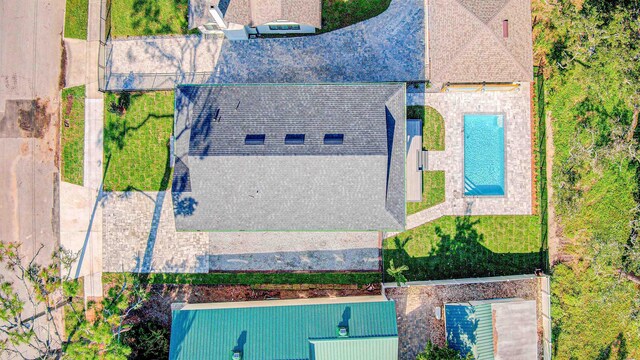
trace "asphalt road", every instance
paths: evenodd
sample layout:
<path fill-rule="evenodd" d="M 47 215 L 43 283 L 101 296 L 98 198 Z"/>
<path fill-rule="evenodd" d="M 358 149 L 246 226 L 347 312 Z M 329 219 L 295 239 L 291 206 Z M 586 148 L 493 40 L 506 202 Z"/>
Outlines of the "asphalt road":
<path fill-rule="evenodd" d="M 61 65 L 61 39 L 64 17 L 65 0 L 0 0 L 0 201 L 0 241 L 21 242 L 24 257 L 33 256 L 42 243 L 44 247 L 40 254 L 43 261 L 50 257 L 50 253 L 59 243 L 58 167 L 56 162 L 59 155 L 59 81 Z"/>

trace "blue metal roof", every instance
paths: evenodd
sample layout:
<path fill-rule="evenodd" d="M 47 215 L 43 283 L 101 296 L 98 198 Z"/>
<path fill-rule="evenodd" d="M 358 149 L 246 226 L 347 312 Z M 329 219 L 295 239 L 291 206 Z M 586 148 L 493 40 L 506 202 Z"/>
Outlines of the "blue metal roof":
<path fill-rule="evenodd" d="M 492 310 L 491 304 L 483 304 L 475 306 L 468 304 L 445 304 L 445 313 L 447 341 L 449 347 L 458 351 L 464 357 L 471 352 L 476 360 L 490 360 L 494 358 L 493 335 Z"/>
<path fill-rule="evenodd" d="M 394 301 L 376 301 L 374 302 L 270 306 L 184 310 L 173 311 L 170 352 L 170 360 L 185 359 L 230 359 L 233 351 L 237 350 L 242 351 L 242 360 L 265 359 L 309 359 L 311 355 L 311 341 L 322 339 L 337 339 L 337 326 L 348 326 L 349 339 L 360 338 L 388 343 L 388 337 L 395 337 L 397 350 L 397 328 Z M 362 342 L 353 341 L 354 346 L 361 346 Z M 340 342 L 340 346 L 348 346 L 350 342 Z"/>

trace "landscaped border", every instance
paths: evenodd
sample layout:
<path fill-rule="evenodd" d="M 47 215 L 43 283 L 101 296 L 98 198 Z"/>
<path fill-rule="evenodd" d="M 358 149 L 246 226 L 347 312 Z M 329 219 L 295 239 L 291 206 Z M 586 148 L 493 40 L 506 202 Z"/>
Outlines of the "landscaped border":
<path fill-rule="evenodd" d="M 66 0 L 64 31 L 64 37 L 85 40 L 87 39 L 88 16 L 89 0 Z"/>
<path fill-rule="evenodd" d="M 139 277 L 142 282 L 150 284 L 180 284 L 203 285 L 253 285 L 276 284 L 329 284 L 352 285 L 367 285 L 381 282 L 381 274 L 378 272 L 273 272 L 269 273 L 259 272 L 239 272 L 237 273 L 150 273 L 148 274 L 132 273 L 132 275 Z M 114 274 L 119 276 L 122 274 L 114 273 L 105 273 L 103 276 L 107 279 Z"/>
<path fill-rule="evenodd" d="M 84 168 L 84 147 L 85 107 L 85 85 L 63 89 L 61 93 L 61 115 L 62 123 L 60 128 L 61 136 L 61 177 L 62 181 L 79 185 L 83 185 Z"/>

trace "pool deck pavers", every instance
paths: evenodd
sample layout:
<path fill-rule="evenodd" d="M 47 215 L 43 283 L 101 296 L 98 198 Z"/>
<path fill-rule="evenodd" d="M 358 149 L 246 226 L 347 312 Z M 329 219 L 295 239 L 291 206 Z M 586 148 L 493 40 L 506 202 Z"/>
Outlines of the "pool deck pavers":
<path fill-rule="evenodd" d="M 407 230 L 448 215 L 460 216 L 467 215 L 532 215 L 532 154 L 530 88 L 524 83 L 517 91 L 503 92 L 484 92 L 468 93 L 458 92 L 424 93 L 424 104 L 433 107 L 443 116 L 445 123 L 445 151 L 429 152 L 427 158 L 427 169 L 445 171 L 445 202 L 407 217 Z M 463 142 L 464 116 L 468 113 L 505 113 L 506 195 L 501 197 L 464 197 L 464 180 L 463 173 L 464 159 Z M 386 238 L 396 233 L 386 233 Z"/>

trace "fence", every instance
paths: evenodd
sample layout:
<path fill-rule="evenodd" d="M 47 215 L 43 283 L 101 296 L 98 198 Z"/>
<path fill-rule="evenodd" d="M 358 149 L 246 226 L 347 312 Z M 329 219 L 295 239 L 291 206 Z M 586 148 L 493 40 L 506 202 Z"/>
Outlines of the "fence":
<path fill-rule="evenodd" d="M 164 73 L 115 73 L 107 72 L 105 79 L 105 85 L 108 90 L 113 91 L 125 91 L 145 89 L 146 90 L 173 90 L 177 84 L 204 84 L 209 83 L 213 74 L 210 72 L 186 72 Z M 110 44 L 105 47 L 110 50 Z"/>
<path fill-rule="evenodd" d="M 100 12 L 100 39 L 98 61 L 98 86 L 100 91 L 105 91 L 107 87 L 106 81 L 109 75 L 108 74 L 107 61 L 111 54 L 110 47 L 107 43 L 111 36 L 111 0 L 101 0 L 100 5 L 101 5 Z"/>
<path fill-rule="evenodd" d="M 552 335 L 551 303 L 550 276 L 544 276 L 540 277 L 541 287 L 541 308 L 543 327 L 543 337 L 542 341 L 543 351 L 543 360 L 549 360 L 552 358 L 552 340 L 551 333 Z"/>
<path fill-rule="evenodd" d="M 548 273 L 550 266 L 549 261 L 548 238 L 548 206 L 546 144 L 546 121 L 544 81 L 543 70 L 541 67 L 534 67 L 535 77 L 534 87 L 535 95 L 535 113 L 537 129 L 536 130 L 536 162 L 538 181 L 538 198 L 541 227 L 541 243 L 542 243 L 540 264 L 543 270 Z"/>
<path fill-rule="evenodd" d="M 441 280 L 419 281 L 409 281 L 404 284 L 403 287 L 420 286 L 453 285 L 473 284 L 484 283 L 525 280 L 536 279 L 535 275 L 526 275 L 520 275 L 498 276 L 492 277 L 470 278 L 459 279 Z M 398 287 L 397 283 L 393 282 L 383 283 L 383 288 L 391 288 Z"/>

